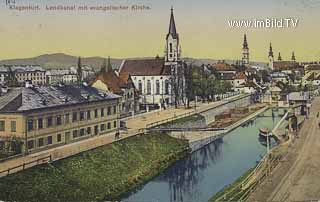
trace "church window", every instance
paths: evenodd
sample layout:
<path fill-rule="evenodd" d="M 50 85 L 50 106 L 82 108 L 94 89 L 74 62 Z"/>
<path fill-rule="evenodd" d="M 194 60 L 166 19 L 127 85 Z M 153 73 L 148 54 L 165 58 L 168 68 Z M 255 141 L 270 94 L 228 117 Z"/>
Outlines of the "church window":
<path fill-rule="evenodd" d="M 139 80 L 138 85 L 138 89 L 140 92 L 141 94 L 142 92 L 142 84 L 141 80 Z"/>
<path fill-rule="evenodd" d="M 160 84 L 159 80 L 156 80 L 156 94 L 159 95 L 160 93 Z"/>
<path fill-rule="evenodd" d="M 171 54 L 172 52 L 172 43 L 169 44 L 170 52 Z"/>
<path fill-rule="evenodd" d="M 165 82 L 165 94 L 169 94 L 169 82 L 167 79 Z"/>
<path fill-rule="evenodd" d="M 149 79 L 147 82 L 147 94 L 150 95 L 151 93 L 151 82 Z"/>

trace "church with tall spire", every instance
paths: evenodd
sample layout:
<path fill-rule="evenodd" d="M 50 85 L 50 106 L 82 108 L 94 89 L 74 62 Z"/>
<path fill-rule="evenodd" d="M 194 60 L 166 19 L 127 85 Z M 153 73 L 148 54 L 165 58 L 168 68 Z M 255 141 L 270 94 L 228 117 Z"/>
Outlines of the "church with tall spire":
<path fill-rule="evenodd" d="M 156 107 L 164 110 L 169 105 L 179 105 L 184 103 L 185 99 L 185 87 L 184 66 L 184 62 L 181 57 L 180 37 L 177 30 L 173 8 L 171 7 L 168 32 L 166 34 L 163 38 L 165 42 L 164 56 L 162 57 L 157 56 L 153 58 L 131 59 L 127 59 L 122 62 L 119 69 L 119 75 L 130 75 L 140 96 L 139 102 L 146 108 L 147 112 L 150 107 Z"/>
<path fill-rule="evenodd" d="M 244 34 L 244 38 L 242 52 L 242 64 L 244 65 L 248 65 L 249 63 L 249 49 L 248 45 L 247 38 L 246 34 Z"/>
<path fill-rule="evenodd" d="M 280 52 L 279 51 L 278 56 L 276 62 L 275 59 L 272 45 L 270 42 L 268 57 L 268 66 L 271 70 L 276 71 L 294 71 L 300 68 L 300 66 L 298 62 L 296 62 L 296 59 L 294 51 L 292 52 L 291 57 L 289 60 L 284 60 Z"/>

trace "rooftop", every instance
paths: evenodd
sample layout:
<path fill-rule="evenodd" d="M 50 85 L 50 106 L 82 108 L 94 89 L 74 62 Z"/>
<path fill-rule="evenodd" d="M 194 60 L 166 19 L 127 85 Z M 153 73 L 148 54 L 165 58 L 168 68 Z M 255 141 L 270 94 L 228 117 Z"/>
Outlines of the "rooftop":
<path fill-rule="evenodd" d="M 46 108 L 64 106 L 75 104 L 87 103 L 90 102 L 117 99 L 121 97 L 111 93 L 106 93 L 98 90 L 94 88 L 88 86 L 78 85 L 58 85 L 56 86 L 44 86 L 28 88 L 22 88 L 16 93 L 11 95 L 7 94 L 1 97 L 4 101 L 2 107 L 0 107 L 0 112 L 20 112 L 38 109 L 42 109 Z"/>
<path fill-rule="evenodd" d="M 150 76 L 165 75 L 169 75 L 170 73 L 170 67 L 166 66 L 165 67 L 165 62 L 164 58 L 153 58 L 151 59 L 136 59 L 124 60 L 120 68 L 120 75 L 125 73 L 129 74 L 133 76 Z"/>
<path fill-rule="evenodd" d="M 4 65 L 2 66 L 0 66 L 0 72 L 7 72 L 9 71 L 8 67 L 10 67 L 12 71 L 19 72 L 33 72 L 40 71 L 45 72 L 45 71 L 41 66 L 33 65 Z"/>

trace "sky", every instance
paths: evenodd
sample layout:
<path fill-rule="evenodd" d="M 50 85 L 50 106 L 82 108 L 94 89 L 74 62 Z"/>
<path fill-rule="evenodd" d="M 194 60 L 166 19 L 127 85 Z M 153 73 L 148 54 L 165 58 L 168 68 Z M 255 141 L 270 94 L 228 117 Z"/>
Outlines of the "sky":
<path fill-rule="evenodd" d="M 43 54 L 58 53 L 64 53 L 79 56 L 110 56 L 114 58 L 151 57 L 164 54 L 165 38 L 168 31 L 171 5 L 173 6 L 177 30 L 180 36 L 183 57 L 222 59 L 241 59 L 243 36 L 246 32 L 250 51 L 250 59 L 256 61 L 267 61 L 269 45 L 271 41 L 276 56 L 280 51 L 283 59 L 290 59 L 293 50 L 298 61 L 320 60 L 320 25 L 318 21 L 320 17 L 320 0 L 79 0 L 15 0 L 15 6 L 39 5 L 41 11 L 23 11 L 9 10 L 5 0 L 0 0 L 0 59 L 21 58 L 31 57 Z M 299 20 L 296 28 L 230 28 L 227 20 L 258 19 L 275 18 L 280 19 L 290 17 Z M 134 11 L 130 9 L 125 11 L 52 11 L 46 10 L 46 6 L 56 6 L 58 5 L 79 6 L 83 5 L 92 6 L 121 6 L 144 5 L 151 8 L 148 10 Z"/>

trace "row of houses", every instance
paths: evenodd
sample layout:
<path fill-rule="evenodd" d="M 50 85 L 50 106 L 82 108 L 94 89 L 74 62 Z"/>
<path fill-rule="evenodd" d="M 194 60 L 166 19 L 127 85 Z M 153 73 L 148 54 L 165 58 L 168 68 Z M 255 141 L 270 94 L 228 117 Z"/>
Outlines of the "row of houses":
<path fill-rule="evenodd" d="M 14 76 L 18 84 L 22 86 L 27 82 L 31 82 L 34 85 L 45 85 L 56 84 L 60 83 L 69 84 L 74 83 L 78 81 L 78 76 L 76 67 L 71 67 L 68 69 L 60 69 L 46 70 L 42 67 L 37 65 L 5 65 L 0 67 L 0 84 L 5 84 L 6 81 L 10 74 Z M 82 66 L 82 79 L 86 79 L 95 75 L 93 69 L 87 66 Z"/>

